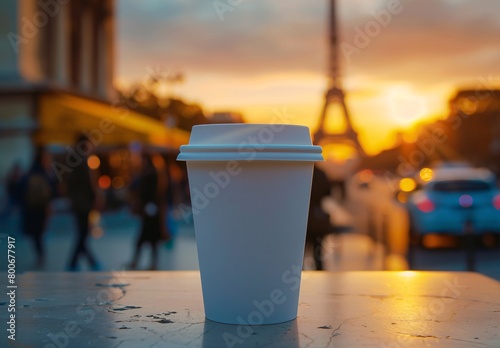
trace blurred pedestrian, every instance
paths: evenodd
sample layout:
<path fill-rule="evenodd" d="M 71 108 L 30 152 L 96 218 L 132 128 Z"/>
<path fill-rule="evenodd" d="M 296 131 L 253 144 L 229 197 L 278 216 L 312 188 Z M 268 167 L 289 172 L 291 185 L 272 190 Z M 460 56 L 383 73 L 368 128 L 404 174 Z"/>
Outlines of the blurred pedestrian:
<path fill-rule="evenodd" d="M 91 251 L 88 242 L 90 234 L 89 222 L 90 212 L 96 207 L 97 189 L 96 180 L 88 164 L 88 157 L 93 151 L 93 145 L 86 136 L 82 135 L 78 138 L 74 151 L 80 155 L 78 164 L 72 170 L 68 175 L 67 185 L 67 189 L 71 204 L 72 211 L 76 219 L 77 229 L 77 240 L 69 263 L 68 270 L 73 271 L 77 271 L 80 269 L 78 263 L 80 257 L 86 257 L 92 270 L 101 270 L 102 267 Z"/>
<path fill-rule="evenodd" d="M 166 179 L 165 175 L 157 167 L 163 165 L 164 170 L 164 163 L 159 155 L 153 156 L 152 154 L 145 152 L 142 158 L 142 167 L 138 176 L 134 181 L 131 187 L 134 211 L 141 217 L 141 230 L 135 246 L 134 256 L 129 266 L 130 269 L 136 269 L 141 255 L 142 248 L 145 243 L 150 244 L 151 248 L 151 261 L 149 269 L 154 270 L 158 269 L 158 245 L 161 240 L 168 240 L 170 235 L 166 227 L 165 218 L 166 201 L 165 201 Z"/>
<path fill-rule="evenodd" d="M 48 174 L 47 167 L 47 163 L 48 159 L 47 155 L 42 147 L 37 147 L 32 166 L 26 174 L 21 179 L 19 183 L 18 190 L 20 202 L 22 230 L 33 242 L 37 258 L 36 263 L 37 267 L 43 268 L 45 261 L 45 250 L 43 242 L 43 236 L 49 212 L 50 202 L 55 194 L 55 185 Z"/>
<path fill-rule="evenodd" d="M 169 241 L 164 245 L 171 250 L 174 246 L 172 237 L 176 235 L 178 230 L 178 223 L 173 209 L 171 208 L 175 206 L 176 198 L 177 200 L 176 193 L 175 177 L 177 169 L 175 162 L 166 162 L 165 168 L 166 180 L 165 192 L 166 206 L 166 230 L 170 237 Z"/>
<path fill-rule="evenodd" d="M 20 204 L 19 187 L 20 181 L 22 177 L 22 171 L 21 167 L 19 163 L 15 163 L 7 175 L 6 182 L 6 199 L 4 207 L 0 213 L 0 217 L 8 216 L 12 212 L 14 211 L 16 207 Z"/>
<path fill-rule="evenodd" d="M 324 238 L 331 232 L 330 215 L 323 210 L 321 205 L 323 198 L 329 196 L 331 191 L 331 185 L 325 173 L 315 165 L 314 167 L 310 201 L 306 240 L 309 245 L 312 245 L 313 255 L 316 270 L 323 270 L 323 258 L 322 251 Z"/>

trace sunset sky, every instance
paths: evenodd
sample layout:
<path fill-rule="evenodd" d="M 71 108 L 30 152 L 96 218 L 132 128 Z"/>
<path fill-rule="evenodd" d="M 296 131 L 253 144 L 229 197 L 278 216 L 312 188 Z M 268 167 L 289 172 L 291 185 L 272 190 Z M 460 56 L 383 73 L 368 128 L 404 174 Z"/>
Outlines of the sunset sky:
<path fill-rule="evenodd" d="M 248 122 L 268 122 L 274 117 L 276 109 L 289 115 L 290 122 L 316 128 L 326 86 L 328 10 L 328 0 L 248 0 L 244 1 L 160 0 L 117 0 L 117 64 L 115 73 L 117 85 L 123 87 L 147 78 L 150 72 L 167 75 L 180 70 L 185 74 L 185 82 L 172 87 L 172 93 L 189 101 L 199 103 L 209 112 L 220 110 L 241 111 Z M 341 57 L 347 101 L 354 125 L 367 152 L 375 153 L 394 144 L 396 130 L 408 128 L 420 120 L 446 116 L 448 100 L 458 88 L 499 88 L 500 81 L 500 0 L 337 0 L 339 26 L 343 53 Z"/>

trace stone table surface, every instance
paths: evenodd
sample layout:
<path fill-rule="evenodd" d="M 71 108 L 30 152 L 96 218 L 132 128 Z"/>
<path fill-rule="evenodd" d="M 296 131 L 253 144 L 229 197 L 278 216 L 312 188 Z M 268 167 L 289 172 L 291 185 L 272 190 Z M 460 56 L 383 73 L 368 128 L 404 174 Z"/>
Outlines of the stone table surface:
<path fill-rule="evenodd" d="M 204 315 L 199 271 L 134 272 L 87 273 L 28 273 L 18 276 L 16 294 L 16 342 L 6 339 L 9 299 L 2 288 L 0 318 L 3 325 L 0 346 L 27 347 L 306 347 L 500 347 L 500 283 L 479 274 L 463 272 L 346 272 L 335 273 L 303 271 L 298 319 L 290 322 L 265 326 L 227 325 L 205 320 Z M 1 279 L 8 279 L 4 272 Z"/>

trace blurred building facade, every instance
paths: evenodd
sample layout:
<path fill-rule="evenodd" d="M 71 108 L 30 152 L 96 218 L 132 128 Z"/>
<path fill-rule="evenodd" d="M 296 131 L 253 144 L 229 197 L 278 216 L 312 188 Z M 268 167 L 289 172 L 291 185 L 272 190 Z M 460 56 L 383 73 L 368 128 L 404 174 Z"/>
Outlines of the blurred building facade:
<path fill-rule="evenodd" d="M 7 22 L 7 33 L 2 39 L 2 80 L 17 85 L 21 83 L 42 84 L 49 84 L 54 87 L 71 89 L 105 99 L 111 99 L 113 95 L 113 31 L 114 25 L 113 0 L 91 1 L 48 1 L 23 0 L 17 1 L 1 2 L 2 19 Z"/>
<path fill-rule="evenodd" d="M 0 159 L 0 178 L 4 177 L 7 170 L 15 163 L 20 163 L 25 169 L 30 162 L 35 145 L 49 145 L 63 149 L 74 141 L 78 132 L 85 130 L 100 147 L 122 147 L 134 141 L 172 149 L 187 141 L 187 133 L 166 128 L 164 124 L 139 113 L 120 99 L 113 86 L 114 54 L 114 0 L 54 0 L 50 1 L 22 0 L 0 2 L 0 21 L 1 25 L 0 46 L 0 145 L 2 152 Z"/>
<path fill-rule="evenodd" d="M 463 160 L 465 160 L 476 166 L 488 167 L 500 176 L 500 90 L 490 89 L 474 89 L 472 90 L 460 90 L 450 101 L 450 115 L 448 119 L 450 144 L 461 156 Z"/>

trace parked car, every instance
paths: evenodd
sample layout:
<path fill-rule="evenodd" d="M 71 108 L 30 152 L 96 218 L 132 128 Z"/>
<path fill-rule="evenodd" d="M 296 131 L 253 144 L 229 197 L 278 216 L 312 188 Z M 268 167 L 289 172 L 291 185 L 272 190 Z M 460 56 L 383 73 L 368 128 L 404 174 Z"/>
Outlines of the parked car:
<path fill-rule="evenodd" d="M 425 234 L 436 233 L 443 233 L 455 235 L 462 235 L 467 227 L 473 234 L 500 233 L 500 191 L 496 185 L 496 179 L 492 172 L 482 168 L 453 167 L 441 167 L 434 170 L 430 179 L 409 195 L 407 204 L 410 220 L 410 236 L 418 240 Z"/>

